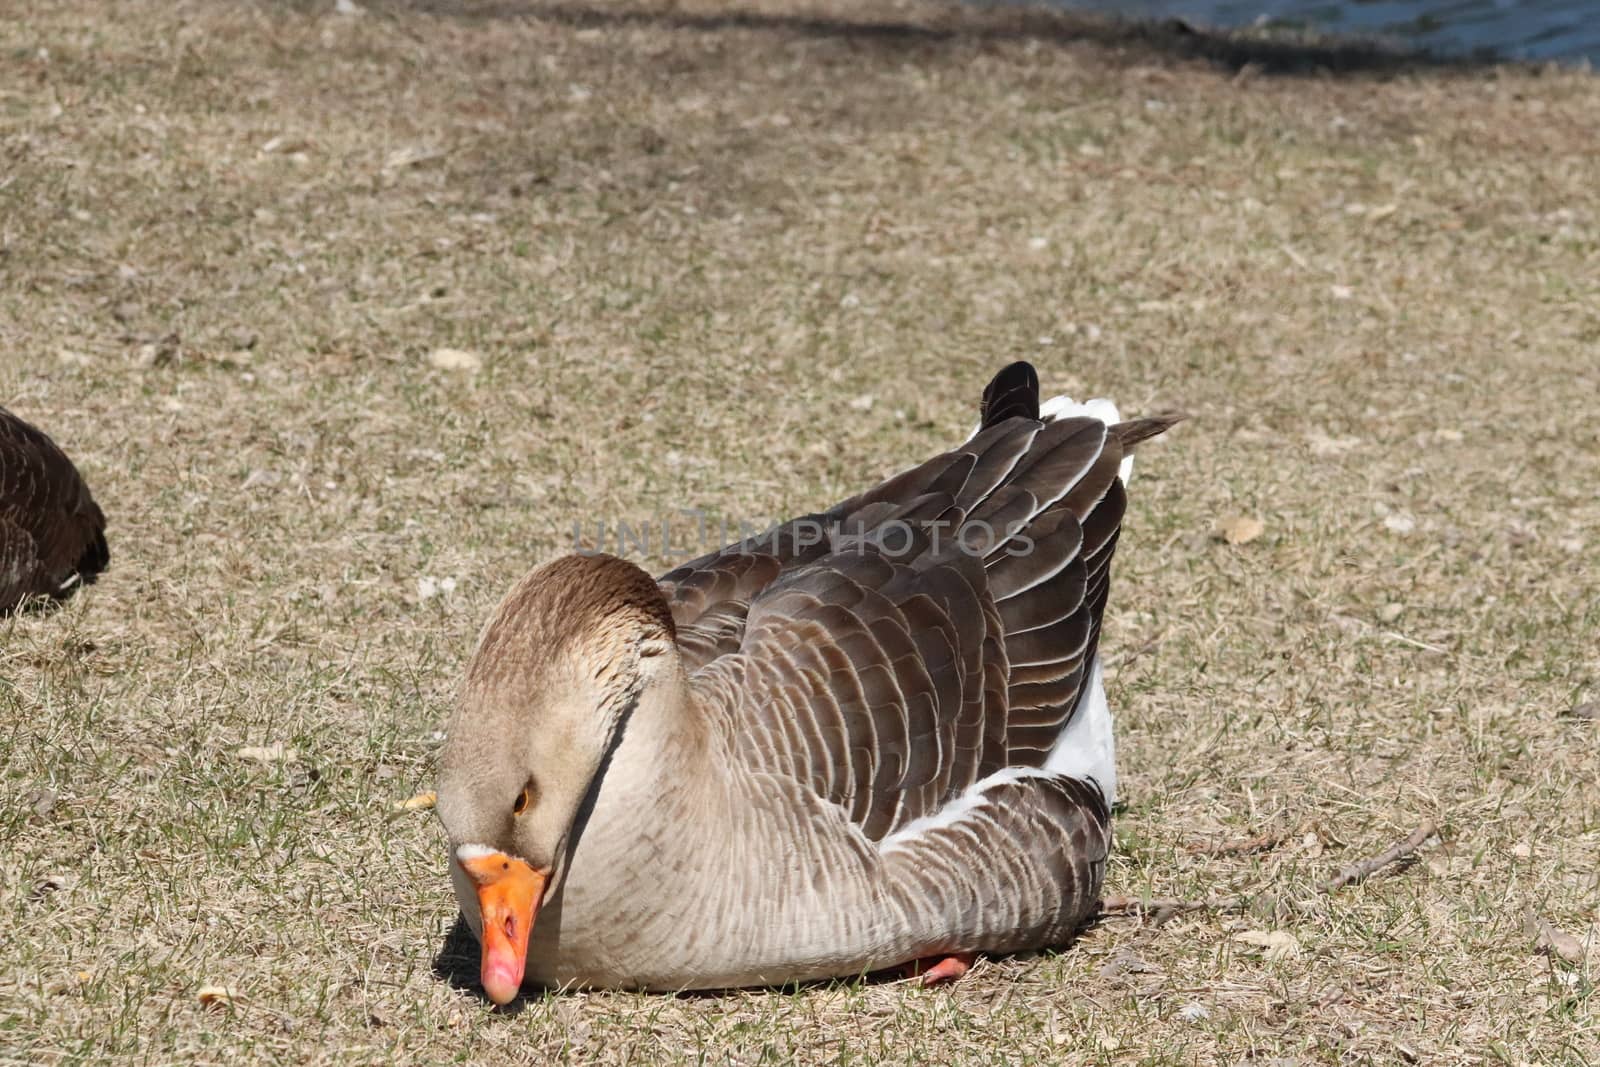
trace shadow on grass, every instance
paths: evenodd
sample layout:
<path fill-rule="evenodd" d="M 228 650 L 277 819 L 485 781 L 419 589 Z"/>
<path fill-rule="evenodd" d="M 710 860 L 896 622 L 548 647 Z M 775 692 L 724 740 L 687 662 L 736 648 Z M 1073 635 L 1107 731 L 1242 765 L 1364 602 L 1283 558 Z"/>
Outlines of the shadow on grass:
<path fill-rule="evenodd" d="M 765 32 L 792 37 L 839 41 L 887 52 L 907 53 L 976 42 L 1035 41 L 1060 46 L 1087 44 L 1157 59 L 1204 60 L 1231 71 L 1294 76 L 1324 75 L 1381 76 L 1423 72 L 1464 73 L 1507 63 L 1491 54 L 1445 55 L 1354 38 L 1337 38 L 1284 30 L 1216 30 L 1197 28 L 1181 20 L 1136 20 L 1054 11 L 1036 7 L 953 7 L 940 24 L 908 20 L 852 19 L 805 13 L 786 14 L 733 9 L 721 12 L 687 12 L 666 1 L 652 6 L 613 6 L 562 0 L 382 0 L 373 7 L 474 22 L 523 19 L 560 23 L 580 28 L 645 27 L 711 33 L 730 30 Z"/>
<path fill-rule="evenodd" d="M 463 915 L 458 912 L 451 927 L 446 933 L 433 960 L 432 971 L 434 975 L 456 989 L 482 990 L 479 980 L 479 945 Z"/>
<path fill-rule="evenodd" d="M 433 961 L 431 973 L 454 989 L 471 992 L 488 1004 L 479 979 L 479 943 L 462 915 L 458 913 L 442 940 Z M 789 995 L 832 988 L 886 985 L 904 983 L 910 988 L 916 988 L 901 967 L 893 967 L 852 978 L 826 978 L 769 987 L 767 992 Z M 993 960 L 1033 959 L 1068 950 L 1085 931 L 1098 924 L 1102 917 L 1098 913 L 1083 924 L 1065 945 L 1049 949 L 1012 953 L 980 954 L 981 958 Z M 513 1002 L 496 1010 L 513 1016 L 549 996 L 559 996 L 567 990 L 553 989 L 527 989 Z M 660 994 L 678 999 L 716 999 L 741 991 L 734 989 L 704 989 Z"/>

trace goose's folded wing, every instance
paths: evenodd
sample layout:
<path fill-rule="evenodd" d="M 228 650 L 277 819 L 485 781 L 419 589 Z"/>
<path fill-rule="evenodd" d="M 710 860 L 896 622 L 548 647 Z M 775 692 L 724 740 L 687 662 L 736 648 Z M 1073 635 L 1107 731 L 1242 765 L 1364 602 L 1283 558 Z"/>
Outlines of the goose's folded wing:
<path fill-rule="evenodd" d="M 778 577 L 784 568 L 819 557 L 828 550 L 818 531 L 823 528 L 819 516 L 797 519 L 684 564 L 657 579 L 672 612 L 681 653 L 691 669 L 738 650 L 744 634 L 746 618 L 752 600 Z"/>
<path fill-rule="evenodd" d="M 25 597 L 39 594 L 45 591 L 46 584 L 40 580 L 37 548 L 31 535 L 5 515 L 0 513 L 0 610 L 5 610 Z"/>
<path fill-rule="evenodd" d="M 1046 424 L 1016 416 L 984 428 L 965 444 L 809 520 L 803 539 L 786 526 L 774 543 L 736 546 L 663 577 L 702 703 L 726 715 L 742 760 L 755 769 L 791 776 L 839 807 L 874 841 L 936 811 L 976 781 L 1004 768 L 1046 768 L 1053 746 L 1080 705 L 1092 668 L 1125 499 L 1117 472 L 1131 444 L 1165 427 L 1156 421 L 1107 425 L 1094 418 L 1069 418 Z"/>
<path fill-rule="evenodd" d="M 999 618 L 987 593 L 981 561 L 960 552 L 903 563 L 869 545 L 830 555 L 781 579 L 753 602 L 739 653 L 716 660 L 694 675 L 700 699 L 729 717 L 739 759 L 754 770 L 784 775 L 811 786 L 819 796 L 837 805 L 871 839 L 878 840 L 914 819 L 928 815 L 978 777 L 990 717 L 1004 717 L 1005 670 Z"/>
<path fill-rule="evenodd" d="M 820 513 L 797 518 L 683 564 L 657 579 L 672 611 L 680 645 L 692 668 L 739 649 L 743 619 L 755 597 L 785 573 L 810 564 L 843 546 L 878 537 L 886 531 L 927 531 L 933 523 L 949 540 L 964 515 L 1000 487 L 1022 459 L 1041 428 L 1037 422 L 1016 418 L 980 433 L 961 446 L 893 476 L 876 487 Z"/>

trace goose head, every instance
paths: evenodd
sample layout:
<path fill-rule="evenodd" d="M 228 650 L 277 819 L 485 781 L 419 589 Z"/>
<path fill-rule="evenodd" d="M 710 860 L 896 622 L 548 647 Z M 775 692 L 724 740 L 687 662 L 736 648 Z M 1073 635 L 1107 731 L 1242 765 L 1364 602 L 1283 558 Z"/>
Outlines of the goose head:
<path fill-rule="evenodd" d="M 449 839 L 452 878 L 459 901 L 481 944 L 481 978 L 485 993 L 499 1005 L 515 999 L 522 983 L 532 928 L 542 903 L 559 887 L 577 828 L 623 728 L 641 706 L 671 698 L 669 681 L 682 678 L 670 610 L 657 585 L 645 572 L 621 559 L 600 555 L 572 555 L 534 569 L 508 593 L 483 630 L 451 718 L 442 757 L 437 810 Z"/>

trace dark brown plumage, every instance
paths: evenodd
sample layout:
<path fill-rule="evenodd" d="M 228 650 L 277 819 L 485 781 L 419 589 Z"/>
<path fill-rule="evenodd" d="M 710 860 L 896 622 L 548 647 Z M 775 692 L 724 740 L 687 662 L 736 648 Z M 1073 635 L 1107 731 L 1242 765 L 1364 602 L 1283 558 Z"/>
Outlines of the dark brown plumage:
<path fill-rule="evenodd" d="M 93 580 L 109 563 L 104 516 L 74 465 L 46 434 L 0 407 L 0 611 L 12 611 L 34 597 L 65 598 L 81 584 Z"/>
<path fill-rule="evenodd" d="M 826 766 L 834 778 L 811 783 L 824 798 L 843 807 L 870 840 L 880 840 L 916 819 L 932 815 L 974 783 L 1006 768 L 1041 769 L 1084 696 L 1097 649 L 1112 559 L 1126 502 L 1118 467 L 1136 444 L 1157 435 L 1183 416 L 1158 416 L 1108 424 L 1080 415 L 1041 422 L 1038 378 L 1032 366 L 1020 361 L 1000 370 L 983 393 L 980 428 L 969 441 L 822 513 L 800 518 L 679 567 L 659 580 L 676 622 L 679 646 L 690 668 L 739 674 L 736 692 L 759 694 L 739 713 L 752 731 L 751 760 L 793 764 L 770 769 L 803 778 L 802 767 Z M 817 743 L 839 748 L 832 761 L 811 758 Z M 774 672 L 781 700 L 754 676 Z"/>

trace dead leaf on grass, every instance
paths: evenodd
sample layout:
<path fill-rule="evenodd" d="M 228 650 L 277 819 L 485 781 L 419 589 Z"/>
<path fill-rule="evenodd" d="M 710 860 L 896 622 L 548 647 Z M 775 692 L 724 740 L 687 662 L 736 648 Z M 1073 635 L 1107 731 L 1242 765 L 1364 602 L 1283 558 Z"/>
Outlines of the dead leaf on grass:
<path fill-rule="evenodd" d="M 1150 963 L 1127 948 L 1120 948 L 1109 961 L 1098 969 L 1099 976 L 1103 978 L 1113 978 L 1129 974 L 1163 974 L 1160 968 Z"/>
<path fill-rule="evenodd" d="M 274 742 L 269 745 L 261 746 L 245 746 L 236 750 L 235 754 L 238 758 L 262 763 L 291 762 L 298 758 L 298 751 L 286 746 L 281 742 Z"/>
<path fill-rule="evenodd" d="M 69 888 L 75 880 L 71 874 L 61 873 L 51 873 L 38 878 L 33 882 L 32 897 L 36 900 L 40 900 L 53 893 Z"/>
<path fill-rule="evenodd" d="M 276 485 L 282 480 L 282 476 L 277 472 L 262 468 L 256 468 L 251 470 L 241 484 L 241 489 L 246 490 L 269 487 Z"/>
<path fill-rule="evenodd" d="M 432 791 L 427 791 L 398 802 L 393 805 L 394 810 L 398 812 L 405 812 L 432 809 L 437 803 L 437 794 Z"/>
<path fill-rule="evenodd" d="M 53 789 L 42 788 L 31 791 L 26 798 L 35 815 L 41 819 L 48 817 L 54 810 L 59 796 Z"/>
<path fill-rule="evenodd" d="M 1600 701 L 1590 701 L 1576 705 L 1561 714 L 1562 716 L 1585 721 L 1600 721 Z"/>
<path fill-rule="evenodd" d="M 1230 516 L 1218 520 L 1214 527 L 1215 536 L 1231 545 L 1240 545 L 1251 542 L 1261 536 L 1265 528 L 1264 523 L 1258 518 L 1247 516 Z"/>
<path fill-rule="evenodd" d="M 206 1009 L 217 1011 L 230 1009 L 239 998 L 237 991 L 230 987 L 218 984 L 208 984 L 200 987 L 196 995 L 201 1006 Z"/>
<path fill-rule="evenodd" d="M 280 154 L 289 155 L 297 153 L 306 153 L 312 146 L 306 138 L 286 134 L 274 136 L 260 146 L 259 151 L 262 155 Z"/>
<path fill-rule="evenodd" d="M 1586 952 L 1581 942 L 1574 936 L 1554 926 L 1542 918 L 1529 915 L 1528 925 L 1534 937 L 1536 951 L 1554 957 L 1558 957 L 1568 963 L 1577 964 L 1583 962 Z"/>
<path fill-rule="evenodd" d="M 393 150 L 386 156 L 382 166 L 384 170 L 389 171 L 418 166 L 445 156 L 446 152 L 441 149 L 419 145 L 408 145 Z"/>
<path fill-rule="evenodd" d="M 476 371 L 482 367 L 482 357 L 473 351 L 453 348 L 438 348 L 428 354 L 428 363 L 439 370 Z"/>
<path fill-rule="evenodd" d="M 1383 521 L 1383 526 L 1389 531 L 1401 536 L 1406 536 L 1414 532 L 1416 528 L 1416 520 L 1411 516 L 1403 512 L 1395 512 L 1386 516 Z"/>
<path fill-rule="evenodd" d="M 1236 942 L 1262 948 L 1266 959 L 1273 960 L 1281 960 L 1297 958 L 1301 955 L 1301 947 L 1299 941 L 1292 933 L 1282 930 L 1252 930 L 1234 934 L 1232 940 Z"/>

